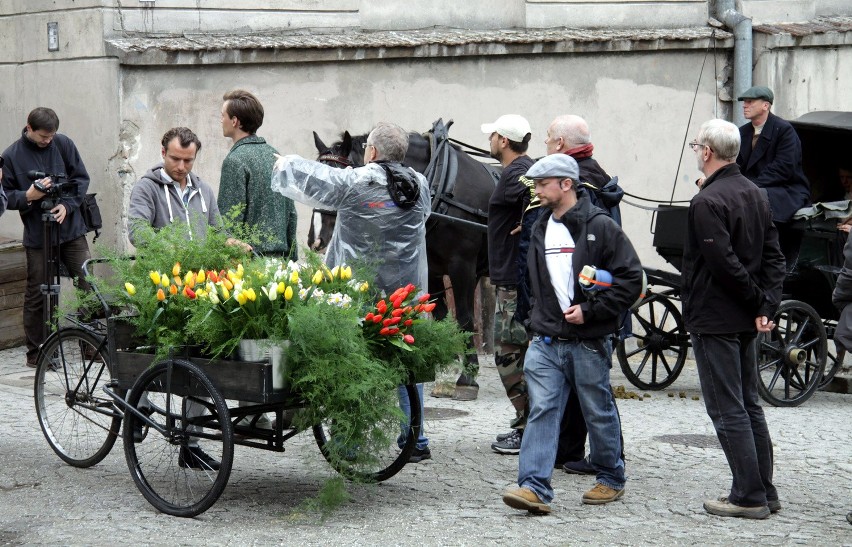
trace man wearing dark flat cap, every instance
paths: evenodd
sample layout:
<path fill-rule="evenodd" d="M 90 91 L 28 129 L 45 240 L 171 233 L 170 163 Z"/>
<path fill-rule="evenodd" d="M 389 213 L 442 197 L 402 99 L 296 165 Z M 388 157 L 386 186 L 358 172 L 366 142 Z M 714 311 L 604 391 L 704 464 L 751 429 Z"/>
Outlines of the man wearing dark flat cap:
<path fill-rule="evenodd" d="M 793 269 L 797 258 L 803 232 L 792 227 L 792 218 L 795 212 L 810 203 L 810 190 L 809 183 L 803 172 L 801 142 L 795 130 L 789 122 L 771 113 L 774 95 L 770 88 L 755 85 L 740 95 L 737 100 L 743 101 L 743 116 L 750 121 L 739 128 L 741 139 L 740 151 L 736 161 L 744 175 L 758 186 L 765 189 L 768 194 L 773 221 L 779 232 L 779 242 L 786 261 L 787 272 Z"/>

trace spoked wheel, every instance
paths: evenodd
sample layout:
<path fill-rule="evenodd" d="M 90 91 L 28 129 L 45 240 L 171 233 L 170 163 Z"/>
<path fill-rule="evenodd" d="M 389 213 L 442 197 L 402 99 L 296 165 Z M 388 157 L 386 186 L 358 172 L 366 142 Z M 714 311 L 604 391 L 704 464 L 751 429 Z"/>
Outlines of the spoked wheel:
<path fill-rule="evenodd" d="M 401 414 L 395 414 L 377 424 L 369 431 L 363 432 L 362 437 L 365 441 L 365 446 L 349 450 L 336 441 L 334 423 L 322 423 L 313 427 L 314 435 L 323 455 L 333 468 L 348 479 L 363 482 L 381 482 L 394 476 L 405 466 L 415 449 L 417 439 L 419 435 L 421 419 L 421 406 L 416 386 L 409 384 L 404 387 L 410 402 L 410 418 L 407 425 L 401 421 Z M 389 395 L 396 400 L 398 396 L 396 391 Z"/>
<path fill-rule="evenodd" d="M 193 517 L 205 511 L 214 504 L 224 489 L 230 476 L 233 459 L 233 431 L 226 403 L 220 392 L 205 373 L 195 365 L 182 359 L 158 363 L 145 371 L 137 380 L 128 396 L 123 438 L 127 463 L 134 481 L 145 498 L 161 512 L 176 516 Z M 151 423 L 144 422 L 132 409 L 147 416 Z M 140 436 L 144 423 L 148 424 L 148 430 Z"/>
<path fill-rule="evenodd" d="M 761 333 L 758 337 L 758 389 L 762 399 L 775 406 L 798 406 L 812 396 L 822 380 L 827 358 L 827 340 L 825 328 L 817 312 L 807 304 L 793 299 L 782 302 L 774 318 L 777 327 L 769 333 Z"/>
<path fill-rule="evenodd" d="M 662 389 L 673 383 L 680 373 L 686 360 L 689 344 L 681 314 L 672 300 L 665 296 L 657 294 L 649 297 L 637 307 L 631 310 L 632 324 L 632 335 L 619 342 L 616 348 L 616 352 L 621 369 L 629 381 L 639 389 L 654 390 Z"/>
<path fill-rule="evenodd" d="M 112 379 L 107 365 L 107 353 L 105 340 L 81 328 L 63 328 L 51 335 L 43 345 L 37 364 L 34 391 L 36 411 L 40 426 L 51 448 L 62 460 L 75 467 L 89 467 L 102 461 L 112 448 L 119 432 L 122 418 L 114 406 L 112 400 L 102 389 Z"/>

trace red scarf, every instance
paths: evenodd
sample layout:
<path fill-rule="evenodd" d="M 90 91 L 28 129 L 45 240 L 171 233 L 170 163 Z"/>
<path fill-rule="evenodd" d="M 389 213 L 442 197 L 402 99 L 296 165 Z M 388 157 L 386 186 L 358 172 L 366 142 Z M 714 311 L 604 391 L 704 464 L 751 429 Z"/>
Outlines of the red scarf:
<path fill-rule="evenodd" d="M 565 151 L 564 153 L 571 156 L 576 159 L 581 159 L 591 157 L 593 154 L 594 145 L 591 143 Z"/>

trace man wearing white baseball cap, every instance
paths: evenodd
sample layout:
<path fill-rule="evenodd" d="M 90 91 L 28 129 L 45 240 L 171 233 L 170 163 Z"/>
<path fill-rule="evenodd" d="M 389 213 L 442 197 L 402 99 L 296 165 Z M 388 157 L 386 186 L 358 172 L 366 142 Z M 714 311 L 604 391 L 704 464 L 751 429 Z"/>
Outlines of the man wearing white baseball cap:
<path fill-rule="evenodd" d="M 617 329 L 625 312 L 641 293 L 642 267 L 634 248 L 620 227 L 601 209 L 592 205 L 587 193 L 577 194 L 579 170 L 576 160 L 565 154 L 553 154 L 540 159 L 525 175 L 534 181 L 535 193 L 546 210 L 534 225 L 528 259 L 528 274 L 532 296 L 528 326 L 532 337 L 526 356 L 524 374 L 529 393 L 529 412 L 519 458 L 518 486 L 504 492 L 502 501 L 511 507 L 535 514 L 549 513 L 554 493 L 551 482 L 556 456 L 561 416 L 570 393 L 576 391 L 587 425 L 590 444 L 590 462 L 596 471 L 596 484 L 581 497 L 584 504 L 605 504 L 623 497 L 626 479 L 621 451 L 620 424 L 610 387 L 611 333 Z M 590 298 L 579 288 L 578 275 L 586 264 L 612 273 L 612 286 Z"/>
<path fill-rule="evenodd" d="M 523 359 L 528 340 L 525 328 L 515 317 L 520 277 L 519 260 L 522 216 L 531 198 L 528 187 L 519 180 L 534 163 L 526 153 L 532 135 L 528 121 L 520 115 L 510 114 L 501 116 L 493 123 L 481 124 L 482 132 L 489 135 L 490 155 L 501 163 L 503 171 L 489 202 L 487 231 L 490 279 L 496 290 L 496 307 L 494 323 L 495 363 L 506 393 L 517 413 L 510 423 L 511 432 L 499 435 L 491 446 L 494 451 L 502 454 L 515 455 L 519 453 L 527 412 L 527 396 L 523 373 Z"/>

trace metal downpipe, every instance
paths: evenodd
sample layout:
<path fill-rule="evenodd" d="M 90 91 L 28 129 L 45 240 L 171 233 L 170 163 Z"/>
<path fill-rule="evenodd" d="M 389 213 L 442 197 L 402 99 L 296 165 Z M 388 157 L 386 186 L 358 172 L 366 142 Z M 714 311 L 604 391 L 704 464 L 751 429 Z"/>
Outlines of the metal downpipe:
<path fill-rule="evenodd" d="M 735 10 L 735 0 L 716 0 L 716 18 L 732 30 L 735 38 L 734 57 L 733 97 L 733 122 L 739 126 L 747 122 L 736 100 L 738 96 L 752 86 L 753 41 L 752 20 Z"/>

